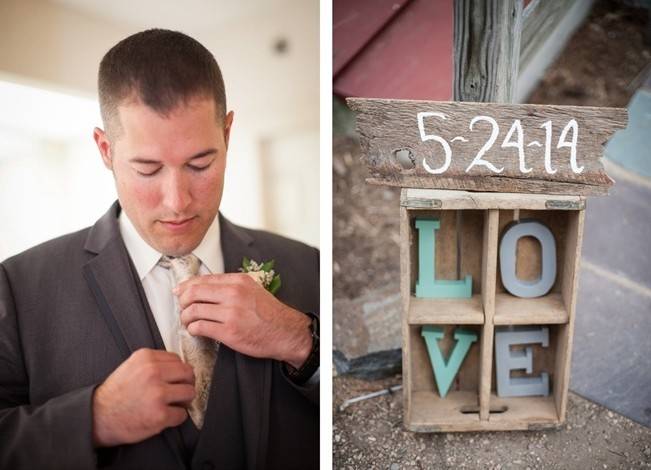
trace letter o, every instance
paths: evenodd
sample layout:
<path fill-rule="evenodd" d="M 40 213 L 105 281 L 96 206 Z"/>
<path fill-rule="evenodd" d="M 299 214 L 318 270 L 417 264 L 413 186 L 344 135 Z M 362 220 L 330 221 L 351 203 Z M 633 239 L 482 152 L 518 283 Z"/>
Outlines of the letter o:
<path fill-rule="evenodd" d="M 508 228 L 503 235 L 500 245 L 499 255 L 500 259 L 500 271 L 503 285 L 507 291 L 516 296 L 524 298 L 540 297 L 548 293 L 555 281 L 556 275 L 556 246 L 553 234 L 545 225 L 537 221 L 521 221 Z M 517 243 L 519 239 L 526 236 L 532 236 L 540 242 L 542 250 L 542 266 L 540 278 L 532 281 L 522 280 L 516 276 L 516 265 Z"/>

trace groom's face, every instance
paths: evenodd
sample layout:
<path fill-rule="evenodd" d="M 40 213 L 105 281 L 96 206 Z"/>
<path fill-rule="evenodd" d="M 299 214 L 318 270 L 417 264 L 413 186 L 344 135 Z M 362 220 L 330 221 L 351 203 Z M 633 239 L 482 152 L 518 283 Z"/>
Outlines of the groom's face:
<path fill-rule="evenodd" d="M 111 139 L 100 129 L 95 129 L 95 138 L 105 164 L 113 172 L 120 204 L 144 240 L 159 252 L 173 256 L 179 256 L 189 253 L 199 245 L 218 211 L 222 195 L 228 143 L 233 114 L 229 112 L 224 120 L 216 119 L 215 104 L 212 99 L 197 98 L 179 106 L 166 116 L 162 116 L 140 102 L 126 102 L 119 106 L 119 118 L 120 128 L 116 136 Z"/>

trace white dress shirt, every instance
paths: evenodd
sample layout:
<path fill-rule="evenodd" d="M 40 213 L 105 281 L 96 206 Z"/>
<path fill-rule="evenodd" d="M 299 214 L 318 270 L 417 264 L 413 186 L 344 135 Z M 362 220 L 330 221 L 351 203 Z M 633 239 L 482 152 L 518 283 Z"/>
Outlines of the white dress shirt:
<path fill-rule="evenodd" d="M 172 292 L 174 285 L 172 271 L 157 264 L 162 254 L 145 242 L 140 235 L 126 213 L 122 210 L 119 217 L 119 228 L 127 250 L 134 264 L 140 279 L 154 318 L 164 343 L 167 350 L 181 355 L 179 340 L 176 330 L 178 324 L 177 299 Z M 197 248 L 192 252 L 201 262 L 199 271 L 200 275 L 224 273 L 224 263 L 220 237 L 219 215 L 217 214 L 203 239 Z"/>

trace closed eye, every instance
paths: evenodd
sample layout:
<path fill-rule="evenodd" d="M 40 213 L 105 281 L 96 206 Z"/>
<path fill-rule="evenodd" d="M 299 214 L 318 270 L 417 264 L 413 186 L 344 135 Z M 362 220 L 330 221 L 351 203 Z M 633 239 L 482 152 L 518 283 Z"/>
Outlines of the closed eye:
<path fill-rule="evenodd" d="M 155 170 L 150 172 L 144 172 L 137 170 L 135 171 L 141 176 L 148 177 L 153 176 L 160 171 L 160 167 Z"/>
<path fill-rule="evenodd" d="M 203 166 L 188 165 L 188 169 L 189 167 L 192 171 L 199 172 L 203 171 L 205 170 L 211 166 L 212 162 L 208 164 Z"/>

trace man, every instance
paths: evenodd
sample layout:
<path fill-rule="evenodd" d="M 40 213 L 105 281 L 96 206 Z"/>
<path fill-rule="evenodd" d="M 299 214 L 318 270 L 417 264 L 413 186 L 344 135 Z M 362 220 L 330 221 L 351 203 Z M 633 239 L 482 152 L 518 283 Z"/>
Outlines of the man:
<path fill-rule="evenodd" d="M 236 227 L 218 213 L 223 188 L 226 156 L 234 112 L 227 112 L 222 74 L 212 55 L 200 43 L 178 32 L 150 30 L 126 38 L 104 55 L 99 72 L 100 107 L 105 130 L 95 129 L 94 136 L 104 164 L 113 173 L 119 199 L 93 227 L 39 245 L 0 264 L 0 468 L 136 468 L 140 469 L 223 468 L 312 468 L 318 465 L 318 250 L 268 233 Z M 272 260 L 282 285 L 274 296 L 255 280 L 274 275 L 237 273 L 245 257 L 259 264 Z"/>

